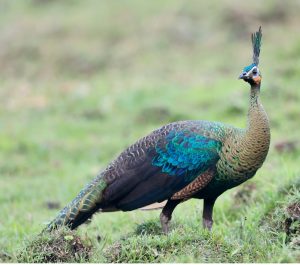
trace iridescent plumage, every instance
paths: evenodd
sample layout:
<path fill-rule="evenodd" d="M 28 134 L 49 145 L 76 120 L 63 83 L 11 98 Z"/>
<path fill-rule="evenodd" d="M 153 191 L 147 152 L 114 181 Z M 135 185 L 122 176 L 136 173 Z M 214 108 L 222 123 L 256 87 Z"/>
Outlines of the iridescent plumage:
<path fill-rule="evenodd" d="M 194 179 L 212 165 L 215 165 L 219 157 L 218 152 L 221 147 L 221 142 L 215 140 L 198 134 L 187 129 L 188 130 L 171 131 L 164 139 L 160 139 L 155 147 L 157 154 L 153 160 L 152 165 L 160 167 L 162 172 L 174 176 L 183 177 L 188 182 Z"/>
<path fill-rule="evenodd" d="M 47 231 L 62 225 L 66 225 L 73 229 L 87 220 L 97 211 L 105 212 L 122 210 L 129 211 L 149 205 L 153 203 L 168 200 L 160 216 L 164 232 L 168 232 L 170 219 L 173 211 L 177 204 L 189 198 L 195 198 L 204 199 L 203 223 L 206 228 L 211 229 L 212 223 L 212 213 L 215 200 L 225 191 L 242 183 L 253 176 L 262 165 L 267 155 L 270 142 L 270 130 L 267 116 L 259 100 L 260 85 L 261 77 L 258 67 L 261 39 L 261 29 L 252 35 L 253 53 L 253 64 L 244 68 L 244 72 L 240 77 L 251 85 L 249 110 L 248 115 L 248 127 L 244 129 L 239 129 L 232 126 L 217 122 L 199 121 L 182 121 L 169 124 L 157 129 L 122 152 L 113 162 L 79 193 L 77 197 L 59 213 L 57 217 L 48 225 Z"/>

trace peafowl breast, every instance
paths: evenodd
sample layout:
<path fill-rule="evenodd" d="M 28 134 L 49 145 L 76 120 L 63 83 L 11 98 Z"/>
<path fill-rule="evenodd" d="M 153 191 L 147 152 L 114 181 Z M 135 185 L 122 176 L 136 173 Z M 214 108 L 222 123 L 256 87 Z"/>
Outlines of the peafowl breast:
<path fill-rule="evenodd" d="M 167 201 L 161 213 L 160 217 L 162 228 L 166 234 L 169 230 L 169 225 L 173 211 L 178 204 L 190 198 L 204 199 L 203 216 L 203 226 L 210 230 L 213 224 L 212 215 L 215 201 L 223 192 L 244 182 L 255 175 L 256 171 L 261 167 L 267 155 L 270 142 L 270 130 L 268 118 L 259 98 L 262 77 L 258 67 L 262 33 L 260 29 L 252 35 L 253 57 L 253 63 L 244 68 L 239 78 L 250 84 L 250 89 L 248 119 L 248 126 L 243 130 L 220 122 L 198 121 L 182 121 L 169 124 L 159 128 L 126 149 L 113 161 L 92 181 L 84 188 L 72 202 L 59 212 L 58 216 L 48 225 L 47 230 L 51 230 L 64 225 L 73 229 L 88 220 L 95 212 L 130 211 L 158 202 Z"/>

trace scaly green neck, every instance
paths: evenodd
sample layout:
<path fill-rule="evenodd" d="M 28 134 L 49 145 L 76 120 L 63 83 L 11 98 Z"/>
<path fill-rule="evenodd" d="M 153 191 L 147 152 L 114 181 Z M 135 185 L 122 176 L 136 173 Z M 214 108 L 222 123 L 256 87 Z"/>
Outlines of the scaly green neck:
<path fill-rule="evenodd" d="M 252 85 L 250 93 L 250 103 L 248 113 L 248 125 L 243 138 L 243 143 L 245 150 L 245 157 L 249 162 L 249 167 L 252 163 L 253 168 L 256 167 L 260 167 L 265 159 L 266 155 L 267 155 L 270 143 L 270 127 L 268 118 L 266 113 L 259 99 L 260 89 L 260 85 Z M 253 162 L 249 161 L 252 160 Z"/>
<path fill-rule="evenodd" d="M 250 95 L 250 99 L 248 113 L 248 123 L 247 130 L 246 130 L 248 134 L 264 133 L 268 134 L 270 129 L 269 122 L 267 115 L 260 101 L 259 94 L 260 96 L 260 85 L 253 85 L 251 86 Z"/>
<path fill-rule="evenodd" d="M 234 183 L 241 183 L 253 176 L 263 163 L 267 155 L 270 142 L 270 129 L 267 115 L 259 99 L 260 87 L 258 86 L 252 86 L 250 94 L 250 102 L 248 114 L 248 127 L 244 130 L 239 130 L 240 133 L 230 134 L 225 140 L 221 153 L 221 158 L 217 165 L 218 173 L 218 180 L 224 179 L 227 180 L 229 179 L 234 180 Z"/>

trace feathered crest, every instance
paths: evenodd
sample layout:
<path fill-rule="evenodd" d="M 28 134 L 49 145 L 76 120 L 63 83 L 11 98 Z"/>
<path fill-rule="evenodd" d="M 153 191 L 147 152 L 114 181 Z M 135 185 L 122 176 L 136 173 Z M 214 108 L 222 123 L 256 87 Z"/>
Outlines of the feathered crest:
<path fill-rule="evenodd" d="M 260 46 L 261 48 L 262 33 L 261 26 L 260 26 L 258 31 L 254 33 L 252 33 L 251 37 L 252 41 L 253 51 L 253 63 L 257 65 L 259 64 Z"/>

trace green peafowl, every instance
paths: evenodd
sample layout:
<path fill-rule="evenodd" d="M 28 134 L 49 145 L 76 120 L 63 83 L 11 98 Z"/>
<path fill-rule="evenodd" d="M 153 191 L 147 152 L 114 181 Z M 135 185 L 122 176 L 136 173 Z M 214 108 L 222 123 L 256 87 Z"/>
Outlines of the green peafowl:
<path fill-rule="evenodd" d="M 268 118 L 259 98 L 262 76 L 258 67 L 262 34 L 261 27 L 258 31 L 252 34 L 253 56 L 253 63 L 243 69 L 242 74 L 238 77 L 251 84 L 248 117 L 248 125 L 246 129 L 240 129 L 220 122 L 198 121 L 181 121 L 172 123 L 159 128 L 126 149 L 113 161 L 92 181 L 84 188 L 72 202 L 59 212 L 58 216 L 47 226 L 46 230 L 50 231 L 60 226 L 67 226 L 74 229 L 89 219 L 95 212 L 130 211 L 158 202 L 167 201 L 160 215 L 161 227 L 166 234 L 169 230 L 169 225 L 173 211 L 178 204 L 190 198 L 204 199 L 203 218 L 203 227 L 211 230 L 213 222 L 212 217 L 214 204 L 217 198 L 224 192 L 244 182 L 254 176 L 256 172 L 262 165 L 267 155 L 270 142 L 270 130 Z"/>

